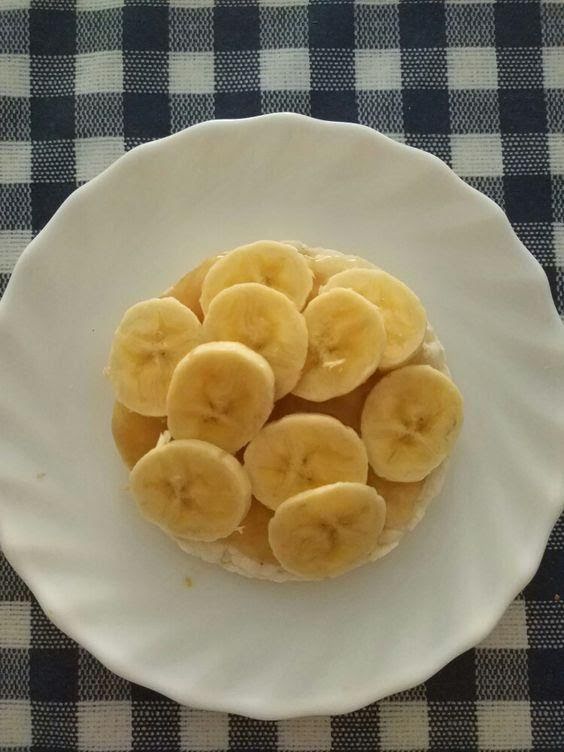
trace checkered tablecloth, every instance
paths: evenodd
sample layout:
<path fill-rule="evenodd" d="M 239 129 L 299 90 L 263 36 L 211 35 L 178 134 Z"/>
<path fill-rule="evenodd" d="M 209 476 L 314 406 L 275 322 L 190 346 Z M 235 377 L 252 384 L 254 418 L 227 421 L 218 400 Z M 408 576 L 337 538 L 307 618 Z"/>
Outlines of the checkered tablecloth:
<path fill-rule="evenodd" d="M 564 6 L 563 2 L 509 1 L 275 0 L 0 0 L 0 294 L 21 251 L 71 192 L 133 146 L 203 120 L 291 110 L 322 118 L 362 122 L 404 142 L 436 153 L 468 181 L 504 207 L 518 235 L 544 266 L 559 310 L 564 313 Z M 564 750 L 564 523 L 562 519 L 551 537 L 540 571 L 486 642 L 454 661 L 426 684 L 347 716 L 304 719 L 274 723 L 191 710 L 113 675 L 49 623 L 24 585 L 0 555 L 0 750 L 64 751 L 289 750 L 440 750 L 444 752 L 486 750 Z"/>

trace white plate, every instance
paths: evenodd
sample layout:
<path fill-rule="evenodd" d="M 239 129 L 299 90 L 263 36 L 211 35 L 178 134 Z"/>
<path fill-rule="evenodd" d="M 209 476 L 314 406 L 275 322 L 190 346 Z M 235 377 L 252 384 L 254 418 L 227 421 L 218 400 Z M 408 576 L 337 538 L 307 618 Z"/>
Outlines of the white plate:
<path fill-rule="evenodd" d="M 72 195 L 21 257 L 0 307 L 0 476 L 1 540 L 5 553 L 55 623 L 117 673 L 192 706 L 268 718 L 346 712 L 424 680 L 451 659 L 483 638 L 535 571 L 564 497 L 564 336 L 542 270 L 517 239 L 500 208 L 459 180 L 440 160 L 359 126 L 321 122 L 286 113 L 247 120 L 206 123 L 132 151 Z M 102 375 L 112 333 L 126 306 L 159 292 L 208 253 L 263 237 L 290 238 L 364 255 L 409 283 L 423 299 L 466 401 L 466 420 L 444 491 L 420 526 L 389 557 L 334 581 L 280 585 L 248 580 L 190 558 L 156 528 L 142 520 L 124 489 L 127 477 L 113 447 L 109 427 L 113 396 Z"/>

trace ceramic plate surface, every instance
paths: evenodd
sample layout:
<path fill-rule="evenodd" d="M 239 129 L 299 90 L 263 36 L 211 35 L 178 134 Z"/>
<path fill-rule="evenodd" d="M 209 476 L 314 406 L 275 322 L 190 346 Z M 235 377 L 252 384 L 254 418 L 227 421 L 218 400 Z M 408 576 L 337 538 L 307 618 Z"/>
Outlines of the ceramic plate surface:
<path fill-rule="evenodd" d="M 520 243 L 499 207 L 458 179 L 440 160 L 359 126 L 322 122 L 287 114 L 207 123 L 134 150 L 70 197 L 21 257 L 0 306 L 0 536 L 7 557 L 31 588 L 50 619 L 115 672 L 191 706 L 269 718 L 345 712 L 420 682 L 489 633 L 512 599 L 534 574 L 564 498 L 564 335 L 542 269 Z M 418 528 L 388 557 L 331 582 L 280 584 L 248 580 L 192 558 L 140 517 L 125 489 L 127 478 L 110 436 L 111 390 L 102 375 L 113 331 L 127 306 L 158 293 L 208 254 L 259 238 L 290 238 L 364 256 L 407 282 L 422 297 L 465 399 L 466 419 L 443 492 Z"/>

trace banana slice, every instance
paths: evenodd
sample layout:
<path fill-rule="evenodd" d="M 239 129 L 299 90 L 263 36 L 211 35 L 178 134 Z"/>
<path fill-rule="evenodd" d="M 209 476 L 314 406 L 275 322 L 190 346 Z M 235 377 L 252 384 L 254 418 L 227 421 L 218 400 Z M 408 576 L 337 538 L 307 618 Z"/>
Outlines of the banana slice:
<path fill-rule="evenodd" d="M 265 285 L 284 294 L 301 310 L 304 306 L 312 287 L 312 274 L 304 257 L 289 245 L 273 241 L 260 241 L 234 249 L 214 264 L 206 276 L 203 284 L 200 302 L 203 310 L 206 314 L 213 298 L 224 289 L 240 283 L 253 282 Z"/>
<path fill-rule="evenodd" d="M 266 421 L 273 407 L 274 375 L 271 367 L 263 357 L 239 342 L 211 342 L 198 346 L 180 361 L 173 374 L 167 400 L 168 427 L 175 439 L 199 439 L 210 442 L 231 453 L 238 451 L 254 437 Z"/>
<path fill-rule="evenodd" d="M 367 476 L 367 458 L 363 443 L 355 432 L 330 416 L 318 414 L 293 414 L 266 425 L 249 444 L 244 453 L 244 465 L 249 475 L 255 497 L 271 509 L 275 509 L 288 498 L 308 489 L 341 481 L 365 483 Z"/>
<path fill-rule="evenodd" d="M 393 371 L 380 380 L 367 397 L 361 418 L 361 434 L 367 449 L 369 461 L 376 474 L 388 480 L 402 482 L 413 482 L 421 480 L 443 461 L 452 449 L 461 427 L 463 410 L 461 394 L 452 381 L 442 373 L 427 365 L 412 365 Z"/>
<path fill-rule="evenodd" d="M 255 562 L 261 565 L 265 564 L 278 565 L 278 561 L 272 551 L 268 536 L 268 525 L 273 516 L 273 512 L 255 499 L 253 499 L 248 513 L 237 530 L 225 539 L 225 543 L 232 547 Z"/>
<path fill-rule="evenodd" d="M 131 469 L 142 456 L 155 447 L 160 436 L 167 428 L 166 417 L 143 416 L 130 410 L 116 400 L 112 413 L 111 428 L 115 444 L 124 463 Z"/>
<path fill-rule="evenodd" d="M 320 288 L 324 286 L 328 281 L 332 277 L 336 274 L 349 269 L 356 268 L 375 268 L 375 266 L 364 259 L 353 255 L 335 254 L 326 254 L 321 250 L 320 255 L 310 256 L 306 256 L 309 266 L 313 273 L 313 286 L 310 295 L 310 299 L 318 295 Z"/>
<path fill-rule="evenodd" d="M 203 261 L 196 267 L 183 276 L 173 285 L 165 291 L 161 297 L 171 297 L 176 299 L 195 313 L 201 322 L 204 316 L 200 303 L 200 299 L 203 281 L 209 270 L 217 260 L 226 254 L 220 254 L 208 258 Z"/>
<path fill-rule="evenodd" d="M 414 482 L 399 482 L 389 481 L 376 475 L 369 467 L 367 484 L 374 488 L 384 499 L 386 503 L 386 512 L 385 529 L 404 531 L 408 529 L 415 513 L 416 506 L 421 496 L 425 480 Z"/>
<path fill-rule="evenodd" d="M 348 393 L 367 380 L 377 369 L 386 345 L 386 334 L 382 317 L 378 308 L 351 289 L 336 288 L 320 295 L 309 303 L 304 313 L 308 334 L 308 350 L 303 372 L 299 381 L 292 391 L 298 396 L 311 401 L 320 402 Z"/>
<path fill-rule="evenodd" d="M 158 446 L 141 458 L 130 473 L 130 488 L 143 515 L 173 536 L 203 541 L 211 541 L 229 536 L 240 524 L 250 508 L 251 496 L 249 480 L 244 470 L 234 457 L 216 446 L 199 440 L 177 440 Z"/>
<path fill-rule="evenodd" d="M 283 502 L 278 508 L 269 524 L 269 540 L 275 556 L 288 571 L 309 579 L 319 579 L 338 576 L 368 561 L 378 544 L 379 537 L 383 529 L 386 512 L 385 500 L 374 489 L 361 483 L 340 482 L 302 492 Z"/>
<path fill-rule="evenodd" d="M 309 401 L 290 393 L 275 403 L 273 411 L 270 416 L 270 421 L 279 419 L 293 413 L 319 413 L 329 415 L 335 418 L 345 425 L 351 427 L 358 433 L 360 432 L 360 419 L 365 400 L 369 392 L 382 376 L 377 372 L 355 389 L 345 394 L 326 401 L 318 402 Z"/>
<path fill-rule="evenodd" d="M 203 338 L 208 341 L 234 341 L 243 343 L 264 357 L 273 369 L 275 380 L 275 400 L 292 391 L 298 380 L 305 361 L 308 343 L 307 327 L 303 317 L 284 294 L 257 283 L 242 283 L 224 290 L 214 298 L 207 312 L 203 327 Z"/>
<path fill-rule="evenodd" d="M 379 269 L 349 269 L 331 277 L 321 291 L 322 292 L 339 287 L 351 288 L 379 307 L 382 313 L 387 337 L 387 344 L 380 363 L 381 369 L 392 369 L 406 362 L 417 350 L 423 341 L 427 324 L 427 319 L 425 311 L 417 296 L 402 281 Z"/>
<path fill-rule="evenodd" d="M 109 364 L 105 372 L 113 385 L 117 400 L 129 409 L 142 415 L 161 417 L 166 414 L 166 397 L 173 371 L 178 362 L 198 343 L 200 334 L 200 322 L 192 311 L 173 298 L 153 298 L 136 304 L 126 311 L 115 333 L 110 353 Z"/>

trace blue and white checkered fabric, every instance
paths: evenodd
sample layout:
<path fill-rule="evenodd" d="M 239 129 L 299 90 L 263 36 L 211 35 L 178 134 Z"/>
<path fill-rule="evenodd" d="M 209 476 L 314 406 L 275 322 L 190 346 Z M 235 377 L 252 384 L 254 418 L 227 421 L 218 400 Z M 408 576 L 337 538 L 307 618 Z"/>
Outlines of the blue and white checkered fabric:
<path fill-rule="evenodd" d="M 69 193 L 133 146 L 203 120 L 291 110 L 323 118 L 361 122 L 409 144 L 429 150 L 448 162 L 464 179 L 493 198 L 505 209 L 517 233 L 545 268 L 559 312 L 564 313 L 564 2 L 528 0 L 399 0 L 0 0 L 0 294 L 21 251 Z M 539 573 L 484 644 L 460 657 L 422 686 L 349 715 L 270 723 L 188 709 L 114 676 L 48 622 L 21 581 L 0 556 L 0 749 L 39 752 L 219 751 L 441 751 L 564 751 L 564 524 L 562 520 L 553 532 Z"/>

